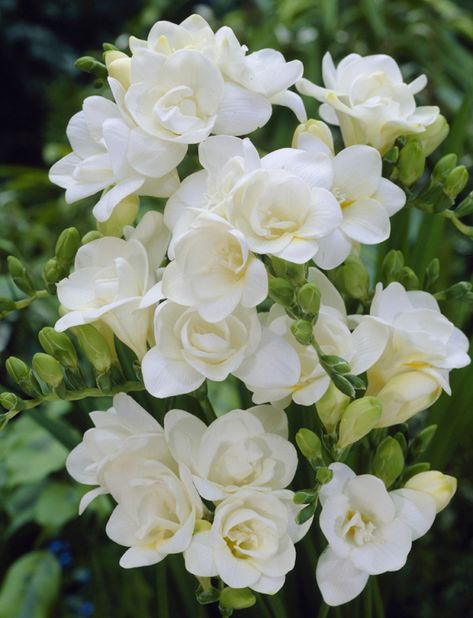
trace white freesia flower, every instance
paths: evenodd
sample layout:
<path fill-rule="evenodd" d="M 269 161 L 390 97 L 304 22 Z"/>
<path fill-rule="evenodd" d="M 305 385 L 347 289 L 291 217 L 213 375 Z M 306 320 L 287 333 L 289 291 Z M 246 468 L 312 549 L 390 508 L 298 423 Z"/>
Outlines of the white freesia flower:
<path fill-rule="evenodd" d="M 330 378 L 320 364 L 317 353 L 313 347 L 300 344 L 293 335 L 290 329 L 292 321 L 280 305 L 273 305 L 269 313 L 261 317 L 263 327 L 261 343 L 255 353 L 235 373 L 253 393 L 254 403 L 276 402 L 292 396 L 293 401 L 301 405 L 311 405 L 318 401 L 326 392 L 330 384 Z M 321 305 L 318 319 L 314 328 L 314 335 L 324 354 L 340 356 L 351 364 L 351 373 L 356 375 L 363 372 L 377 360 L 385 346 L 386 338 L 384 327 L 369 317 L 351 333 L 348 327 L 346 312 L 343 300 L 337 290 L 321 272 L 316 269 L 309 269 L 309 280 L 317 284 L 321 292 Z"/>
<path fill-rule="evenodd" d="M 410 489 L 399 489 L 388 493 L 384 484 L 379 478 L 371 475 L 357 475 L 348 467 L 340 462 L 329 465 L 334 475 L 331 481 L 322 487 L 319 493 L 322 509 L 320 516 L 320 527 L 329 544 L 318 560 L 316 572 L 317 582 L 326 603 L 332 606 L 337 606 L 350 601 L 361 593 L 370 576 L 401 569 L 405 563 L 413 541 L 422 536 L 430 529 L 435 517 L 435 502 L 428 494 Z"/>
<path fill-rule="evenodd" d="M 152 135 L 183 143 L 199 143 L 211 133 L 233 135 L 247 134 L 266 124 L 272 114 L 272 104 L 284 105 L 292 109 L 301 122 L 307 117 L 300 96 L 287 90 L 301 77 L 303 70 L 302 63 L 296 60 L 287 63 L 279 52 L 271 49 L 262 50 L 246 56 L 247 47 L 240 45 L 231 29 L 226 26 L 214 34 L 207 22 L 198 15 L 192 15 L 178 25 L 163 21 L 157 22 L 152 28 L 146 41 L 130 38 L 130 47 L 132 51 L 128 72 L 123 70 L 124 59 L 120 58 L 120 67 L 110 64 L 109 72 L 121 86 L 114 85 L 116 101 L 124 99 L 126 108 L 141 127 Z"/>
<path fill-rule="evenodd" d="M 468 341 L 464 334 L 451 323 L 440 311 L 437 301 L 428 293 L 420 291 L 406 291 L 402 285 L 396 282 L 390 284 L 383 290 L 382 285 L 378 284 L 370 309 L 370 321 L 375 319 L 386 331 L 386 342 L 382 354 L 374 365 L 368 369 L 368 394 L 377 396 L 382 404 L 383 412 L 377 427 L 384 427 L 403 422 L 415 414 L 431 405 L 439 396 L 443 388 L 450 395 L 449 374 L 451 369 L 463 367 L 469 364 Z M 353 318 L 361 324 L 365 318 Z"/>
<path fill-rule="evenodd" d="M 298 91 L 323 102 L 319 109 L 322 119 L 331 124 L 339 125 L 346 146 L 357 144 L 369 144 L 384 153 L 400 136 L 421 133 L 438 118 L 439 110 L 436 106 L 426 106 L 416 107 L 414 96 L 424 88 L 427 82 L 425 75 L 421 75 L 409 84 L 404 83 L 400 69 L 394 59 L 389 56 L 382 54 L 363 57 L 357 54 L 349 54 L 335 67 L 331 55 L 325 53 L 322 66 L 325 88 L 316 85 L 303 78 L 297 84 Z"/>
<path fill-rule="evenodd" d="M 218 322 L 233 312 L 239 304 L 247 308 L 254 307 L 266 298 L 268 289 L 267 274 L 264 265 L 249 252 L 248 245 L 244 235 L 223 219 L 215 215 L 204 213 L 194 223 L 189 231 L 180 238 L 174 247 L 175 258 L 165 269 L 162 282 L 162 290 L 165 297 L 182 305 L 195 307 L 204 319 L 211 322 Z"/>
<path fill-rule="evenodd" d="M 342 216 L 339 226 L 330 234 L 319 240 L 319 249 L 314 259 L 317 265 L 325 269 L 331 269 L 341 264 L 348 257 L 355 243 L 371 245 L 380 243 L 390 236 L 390 217 L 400 210 L 405 204 L 406 196 L 403 190 L 390 181 L 382 177 L 382 157 L 375 148 L 363 145 L 354 145 L 344 149 L 334 156 L 332 143 L 327 145 L 326 135 L 316 137 L 308 131 L 297 134 L 295 147 L 313 154 L 324 152 L 330 157 L 333 167 L 332 182 L 329 188 L 340 204 Z"/>
<path fill-rule="evenodd" d="M 165 442 L 163 430 L 159 423 L 128 395 L 123 392 L 114 396 L 112 407 L 106 411 L 95 411 L 89 414 L 95 426 L 85 432 L 82 442 L 71 451 L 66 461 L 66 467 L 69 474 L 77 481 L 84 484 L 99 486 L 85 494 L 81 500 L 79 508 L 79 514 L 99 495 L 110 492 L 104 473 L 105 468 L 121 457 L 131 455 L 141 458 L 154 458 L 169 466 L 173 466 L 173 460 Z"/>
<path fill-rule="evenodd" d="M 209 322 L 203 319 L 196 309 L 179 305 L 171 301 L 166 301 L 157 307 L 154 322 L 154 332 L 156 343 L 145 355 L 142 362 L 142 370 L 145 387 L 154 396 L 163 398 L 190 392 L 201 386 L 206 379 L 222 381 L 240 366 L 244 359 L 256 349 L 260 338 L 260 326 L 255 309 L 246 309 L 239 307 L 231 314 L 217 322 Z"/>
<path fill-rule="evenodd" d="M 82 111 L 74 115 L 69 122 L 66 133 L 74 151 L 52 166 L 49 176 L 51 181 L 67 190 L 65 196 L 67 202 L 71 203 L 104 190 L 103 195 L 93 209 L 93 213 L 97 220 L 104 221 L 108 219 L 116 205 L 129 195 L 139 195 L 159 197 L 169 197 L 178 186 L 179 182 L 175 169 L 186 153 L 186 146 L 163 141 L 145 134 L 128 116 L 123 114 L 115 103 L 99 96 L 85 98 Z"/>
<path fill-rule="evenodd" d="M 234 495 L 227 498 L 217 506 L 210 529 L 199 532 L 193 537 L 191 544 L 184 554 L 186 570 L 200 577 L 208 577 L 219 576 L 225 584 L 233 588 L 249 587 L 255 591 L 267 594 L 274 594 L 282 587 L 287 573 L 295 566 L 295 552 L 294 543 L 302 538 L 310 525 L 310 521 L 303 526 L 297 526 L 294 522 L 294 517 L 300 508 L 292 503 L 293 493 L 288 490 L 284 490 L 268 493 L 256 490 L 243 489 Z"/>
<path fill-rule="evenodd" d="M 76 254 L 73 274 L 59 282 L 57 288 L 58 299 L 67 313 L 56 322 L 55 328 L 59 331 L 100 320 L 109 326 L 117 337 L 135 352 L 140 360 L 145 353 L 151 318 L 151 305 L 156 303 L 161 297 L 160 287 L 156 280 L 156 271 L 166 250 L 169 236 L 164 227 L 163 219 L 161 213 L 149 212 L 143 219 L 133 233 L 128 229 L 129 240 L 112 237 L 104 237 L 91 242 L 81 247 Z M 146 242 L 145 228 L 155 240 L 150 245 Z M 160 261 L 153 264 L 152 259 Z M 139 240 L 145 241 L 146 247 Z"/>
<path fill-rule="evenodd" d="M 262 489 L 283 489 L 292 481 L 297 467 L 297 454 L 295 448 L 288 440 L 287 418 L 285 412 L 272 406 L 259 406 L 244 410 L 235 410 L 227 413 L 212 422 L 209 427 L 193 415 L 180 410 L 173 410 L 167 413 L 165 419 L 165 434 L 167 443 L 174 457 L 189 468 L 193 476 L 193 481 L 200 495 L 207 500 L 219 501 L 245 488 Z"/>
<path fill-rule="evenodd" d="M 147 459 L 130 457 L 115 461 L 105 469 L 106 481 L 112 495 L 118 503 L 111 515 L 106 527 L 106 533 L 115 542 L 129 548 L 123 555 L 119 563 L 124 569 L 155 564 L 162 560 L 169 554 L 182 553 L 190 544 L 196 520 L 202 516 L 203 506 L 186 469 L 180 469 L 178 474 L 154 457 Z"/>

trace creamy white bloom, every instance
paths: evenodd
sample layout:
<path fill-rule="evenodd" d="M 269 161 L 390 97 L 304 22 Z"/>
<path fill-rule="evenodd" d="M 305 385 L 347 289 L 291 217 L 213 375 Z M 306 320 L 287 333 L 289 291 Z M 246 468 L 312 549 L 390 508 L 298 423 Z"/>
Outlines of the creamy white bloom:
<path fill-rule="evenodd" d="M 309 126 L 309 131 L 301 132 L 296 136 L 295 143 L 296 148 L 313 154 L 324 152 L 329 156 L 333 167 L 332 182 L 328 188 L 339 202 L 342 214 L 342 218 L 336 230 L 318 241 L 319 249 L 314 259 L 318 266 L 325 269 L 331 269 L 341 264 L 348 256 L 357 243 L 370 245 L 380 243 L 390 236 L 390 217 L 400 210 L 405 204 L 406 196 L 403 190 L 390 181 L 382 177 L 382 157 L 376 149 L 366 145 L 354 145 L 342 150 L 335 156 L 333 150 L 333 144 L 327 142 L 326 134 L 321 136 L 312 134 Z"/>
<path fill-rule="evenodd" d="M 377 396 L 382 404 L 383 412 L 377 427 L 384 427 L 403 422 L 418 412 L 428 407 L 440 396 L 442 389 L 450 395 L 449 376 L 451 369 L 463 367 L 469 364 L 468 343 L 466 336 L 441 314 L 437 301 L 428 293 L 420 291 L 406 291 L 401 284 L 393 282 L 384 289 L 379 283 L 370 308 L 370 321 L 375 319 L 381 328 L 385 328 L 385 346 L 378 360 L 368 370 L 368 394 Z M 356 322 L 363 323 L 364 318 L 354 318 Z"/>
<path fill-rule="evenodd" d="M 186 469 L 181 467 L 178 474 L 154 457 L 148 459 L 129 457 L 115 461 L 105 469 L 105 478 L 111 494 L 118 503 L 111 515 L 106 527 L 106 533 L 115 542 L 129 548 L 123 555 L 119 564 L 125 568 L 144 566 L 158 563 L 169 554 L 182 553 L 190 544 L 196 520 L 202 516 L 203 506 Z"/>
<path fill-rule="evenodd" d="M 201 386 L 206 379 L 222 381 L 240 366 L 244 359 L 256 349 L 260 338 L 260 326 L 255 309 L 246 309 L 239 307 L 231 314 L 217 322 L 207 322 L 195 308 L 182 306 L 170 301 L 166 301 L 157 307 L 154 320 L 154 333 L 156 345 L 147 352 L 142 361 L 142 370 L 145 387 L 155 397 L 167 397 L 190 392 Z"/>
<path fill-rule="evenodd" d="M 193 537 L 191 544 L 184 554 L 186 570 L 200 577 L 208 577 L 219 576 L 225 584 L 233 588 L 249 587 L 255 591 L 267 594 L 274 594 L 283 586 L 286 574 L 295 566 L 295 552 L 294 543 L 304 536 L 310 523 L 300 526 L 294 525 L 294 517 L 300 508 L 292 503 L 293 493 L 288 490 L 269 492 L 247 489 L 242 489 L 234 495 L 227 498 L 217 506 L 210 529 L 199 532 Z"/>
<path fill-rule="evenodd" d="M 427 77 L 423 74 L 409 84 L 404 83 L 400 68 L 392 57 L 382 54 L 363 57 L 357 54 L 349 54 L 335 67 L 331 55 L 326 52 L 322 65 L 325 88 L 316 85 L 305 79 L 301 79 L 297 84 L 298 91 L 322 102 L 319 112 L 323 120 L 335 125 L 339 125 L 346 146 L 357 144 L 369 144 L 383 152 L 387 150 L 399 136 L 422 133 L 427 127 L 435 122 L 439 114 L 439 108 L 435 106 L 416 106 L 414 95 L 421 91 L 427 84 Z"/>
<path fill-rule="evenodd" d="M 428 494 L 410 489 L 399 489 L 388 493 L 384 484 L 379 478 L 368 474 L 357 476 L 346 464 L 334 463 L 329 466 L 334 476 L 328 484 L 322 486 L 319 495 L 322 506 L 320 517 L 320 527 L 329 544 L 318 560 L 316 572 L 317 582 L 326 603 L 332 606 L 337 606 L 350 601 L 361 593 L 370 576 L 401 569 L 405 563 L 413 541 L 425 534 L 433 523 L 436 511 L 434 501 Z"/>
<path fill-rule="evenodd" d="M 218 322 L 233 312 L 239 304 L 247 308 L 254 307 L 266 298 L 268 289 L 267 274 L 263 263 L 250 253 L 247 242 L 243 234 L 234 228 L 222 218 L 212 214 L 203 213 L 194 223 L 189 231 L 180 238 L 174 247 L 175 258 L 165 269 L 162 282 L 162 290 L 165 297 L 182 305 L 195 307 L 204 319 L 211 322 Z"/>
<path fill-rule="evenodd" d="M 172 410 L 165 415 L 165 435 L 167 443 L 174 457 L 191 471 L 194 484 L 202 497 L 208 500 L 219 501 L 246 488 L 261 489 L 283 489 L 292 481 L 297 467 L 297 454 L 295 448 L 288 440 L 287 418 L 285 412 L 272 406 L 259 406 L 244 410 L 235 410 L 227 413 L 213 421 L 208 427 L 199 419 L 193 415 L 181 410 Z"/>
<path fill-rule="evenodd" d="M 239 44 L 231 28 L 224 27 L 214 34 L 207 22 L 200 15 L 192 15 L 179 25 L 160 20 L 153 26 L 146 42 L 132 37 L 130 41 L 132 56 L 126 69 L 123 58 L 119 58 L 120 66 L 111 64 L 109 70 L 116 83 L 114 88 L 117 101 L 123 99 L 126 108 L 136 121 L 145 131 L 171 141 L 186 143 L 199 143 L 211 133 L 233 135 L 247 134 L 266 124 L 272 114 L 272 104 L 284 105 L 292 109 L 302 122 L 307 117 L 300 96 L 287 90 L 302 76 L 303 68 L 301 61 L 286 62 L 280 53 L 269 48 L 246 56 L 247 48 Z"/>
<path fill-rule="evenodd" d="M 86 431 L 80 444 L 71 451 L 66 461 L 66 467 L 69 474 L 77 481 L 84 484 L 98 486 L 85 494 L 81 500 L 79 508 L 79 514 L 99 495 L 109 493 L 110 489 L 107 484 L 104 472 L 105 468 L 121 457 L 132 455 L 137 458 L 153 458 L 173 468 L 173 460 L 164 438 L 163 430 L 159 423 L 128 395 L 124 393 L 119 393 L 113 397 L 113 406 L 106 411 L 94 411 L 90 415 L 95 427 Z"/>
<path fill-rule="evenodd" d="M 280 305 L 274 305 L 266 316 L 260 313 L 263 327 L 261 343 L 255 353 L 235 373 L 253 393 L 254 403 L 276 402 L 291 397 L 297 404 L 310 405 L 318 401 L 326 392 L 330 384 L 330 378 L 320 364 L 315 348 L 298 343 L 290 329 L 292 321 Z M 363 372 L 378 359 L 385 345 L 384 327 L 378 325 L 376 321 L 368 318 L 351 333 L 348 327 L 345 307 L 342 298 L 336 289 L 318 269 L 309 269 L 309 280 L 317 284 L 321 292 L 321 305 L 318 319 L 314 329 L 314 336 L 325 354 L 340 356 L 350 363 L 352 373 L 356 375 Z"/>
<path fill-rule="evenodd" d="M 115 103 L 99 96 L 85 98 L 82 111 L 74 115 L 69 122 L 66 132 L 73 151 L 52 166 L 49 176 L 51 181 L 67 190 L 65 196 L 67 202 L 71 203 L 104 190 L 103 195 L 93 209 L 93 213 L 97 220 L 104 221 L 108 219 L 116 205 L 129 195 L 139 195 L 159 197 L 169 197 L 178 186 L 179 180 L 175 169 L 186 153 L 186 146 L 163 141 L 145 134 L 128 116 L 123 114 Z"/>
<path fill-rule="evenodd" d="M 67 313 L 56 322 L 55 328 L 59 331 L 100 320 L 109 326 L 117 337 L 135 352 L 140 360 L 145 353 L 152 314 L 150 307 L 161 297 L 160 287 L 156 280 L 156 270 L 160 263 L 152 263 L 152 259 L 161 261 L 166 249 L 169 237 L 164 227 L 161 213 L 149 212 L 134 232 L 128 231 L 129 240 L 112 237 L 104 237 L 91 242 L 81 247 L 76 254 L 73 273 L 58 283 L 57 289 L 58 299 Z M 144 229 L 147 228 L 154 241 L 145 247 L 139 239 L 146 243 Z"/>

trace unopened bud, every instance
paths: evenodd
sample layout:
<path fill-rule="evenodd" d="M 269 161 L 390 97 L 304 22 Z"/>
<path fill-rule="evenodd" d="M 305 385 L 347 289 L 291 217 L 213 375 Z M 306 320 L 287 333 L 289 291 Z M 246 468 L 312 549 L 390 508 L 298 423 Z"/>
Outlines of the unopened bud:
<path fill-rule="evenodd" d="M 88 243 L 99 239 L 103 237 L 103 234 L 97 230 L 92 230 L 87 233 L 82 237 L 81 242 L 82 245 L 88 244 Z"/>
<path fill-rule="evenodd" d="M 443 300 L 461 300 L 471 291 L 473 286 L 470 282 L 461 281 L 454 284 L 450 287 L 443 291 L 436 294 L 436 298 Z"/>
<path fill-rule="evenodd" d="M 219 605 L 223 608 L 231 609 L 235 610 L 244 609 L 251 607 L 256 604 L 256 598 L 253 592 L 248 588 L 239 588 L 235 589 L 226 587 L 221 592 L 219 600 Z"/>
<path fill-rule="evenodd" d="M 98 374 L 105 374 L 109 371 L 113 361 L 111 351 L 107 342 L 103 335 L 91 324 L 87 324 L 78 327 L 74 327 L 73 331 L 77 338 L 80 346 L 88 360 L 94 367 Z"/>
<path fill-rule="evenodd" d="M 399 177 L 402 183 L 407 186 L 410 186 L 423 175 L 425 167 L 425 156 L 423 148 L 420 142 L 416 140 L 417 141 L 408 141 L 405 146 L 401 149 L 398 163 L 399 171 Z"/>
<path fill-rule="evenodd" d="M 428 265 L 425 271 L 423 285 L 424 290 L 431 292 L 439 278 L 440 274 L 440 262 L 438 258 L 434 258 Z"/>
<path fill-rule="evenodd" d="M 305 265 L 286 261 L 280 258 L 273 256 L 271 258 L 271 266 L 276 276 L 283 278 L 296 285 L 301 285 L 305 282 L 306 276 L 306 269 Z"/>
<path fill-rule="evenodd" d="M 442 183 L 446 180 L 451 171 L 454 169 L 457 164 L 458 158 L 456 154 L 451 153 L 444 156 L 438 161 L 434 167 L 432 174 L 432 178 Z"/>
<path fill-rule="evenodd" d="M 331 383 L 328 389 L 322 398 L 316 404 L 317 413 L 328 433 L 333 433 L 340 419 L 343 412 L 350 402 L 350 398 L 344 394 Z"/>
<path fill-rule="evenodd" d="M 97 222 L 98 231 L 105 236 L 112 236 L 121 237 L 123 234 L 123 228 L 134 223 L 139 209 L 140 202 L 138 196 L 134 195 L 131 195 L 119 202 L 112 212 L 111 216 L 105 221 L 101 222 Z"/>
<path fill-rule="evenodd" d="M 297 127 L 293 137 L 292 146 L 294 148 L 303 148 L 305 144 L 305 140 L 308 138 L 316 138 L 320 141 L 322 146 L 321 151 L 325 150 L 329 154 L 334 154 L 334 148 L 332 135 L 328 126 L 323 122 L 319 120 L 310 119 L 306 122 L 301 124 Z"/>
<path fill-rule="evenodd" d="M 316 479 L 319 484 L 325 484 L 331 481 L 333 477 L 333 471 L 330 469 L 326 467 L 321 467 L 317 469 L 316 474 Z"/>
<path fill-rule="evenodd" d="M 72 369 L 76 368 L 78 364 L 77 354 L 72 342 L 66 334 L 62 332 L 57 332 L 53 327 L 44 327 L 39 333 L 38 337 L 41 345 L 46 353 L 54 357 L 59 363 L 65 367 Z"/>
<path fill-rule="evenodd" d="M 310 345 L 314 341 L 313 328 L 312 323 L 306 320 L 301 319 L 294 321 L 291 325 L 291 331 L 297 341 L 303 345 Z"/>
<path fill-rule="evenodd" d="M 7 371 L 12 380 L 18 384 L 18 385 L 25 393 L 34 398 L 42 395 L 40 386 L 36 378 L 29 367 L 21 359 L 12 356 L 6 360 L 5 365 Z"/>
<path fill-rule="evenodd" d="M 4 392 L 0 394 L 0 405 L 8 411 L 21 411 L 24 407 L 24 401 L 13 393 L 9 392 Z"/>
<path fill-rule="evenodd" d="M 354 399 L 356 396 L 356 391 L 352 384 L 347 375 L 343 375 L 335 373 L 331 373 L 330 377 L 333 383 L 339 391 L 350 398 L 350 399 Z"/>
<path fill-rule="evenodd" d="M 55 256 L 58 263 L 63 269 L 69 269 L 70 266 L 80 246 L 80 236 L 78 230 L 72 226 L 62 231 L 57 241 L 55 251 Z"/>
<path fill-rule="evenodd" d="M 295 504 L 312 504 L 317 497 L 317 491 L 314 489 L 307 489 L 305 490 L 301 490 L 297 491 L 294 495 L 293 500 Z"/>
<path fill-rule="evenodd" d="M 317 286 L 312 283 L 306 283 L 297 291 L 297 302 L 303 313 L 310 316 L 317 316 L 319 312 L 321 300 L 321 295 Z"/>
<path fill-rule="evenodd" d="M 376 476 L 383 480 L 388 489 L 399 476 L 402 472 L 404 467 L 404 456 L 400 444 L 393 437 L 388 436 L 378 446 L 373 459 L 373 469 Z"/>
<path fill-rule="evenodd" d="M 449 126 L 444 116 L 439 115 L 434 123 L 428 125 L 422 133 L 416 134 L 414 139 L 420 142 L 422 146 L 424 154 L 426 157 L 436 150 L 439 145 L 445 140 L 449 132 Z"/>
<path fill-rule="evenodd" d="M 75 62 L 75 67 L 80 70 L 85 72 L 90 73 L 98 77 L 107 77 L 107 69 L 105 64 L 90 56 L 84 56 L 79 58 Z"/>
<path fill-rule="evenodd" d="M 109 76 L 117 80 L 122 85 L 125 90 L 129 88 L 130 82 L 131 58 L 124 53 L 115 49 L 116 50 L 106 50 L 104 54 L 105 63 Z"/>
<path fill-rule="evenodd" d="M 320 355 L 320 361 L 326 370 L 330 373 L 348 374 L 350 371 L 350 367 L 349 363 L 342 358 L 338 356 L 334 355 Z"/>
<path fill-rule="evenodd" d="M 294 289 L 290 282 L 281 277 L 274 277 L 269 274 L 269 295 L 276 303 L 289 308 L 294 302 Z"/>
<path fill-rule="evenodd" d="M 419 281 L 417 276 L 414 271 L 410 267 L 404 266 L 401 270 L 399 274 L 399 281 L 408 291 L 419 289 Z"/>
<path fill-rule="evenodd" d="M 51 291 L 51 286 L 53 286 L 62 278 L 62 274 L 57 261 L 55 258 L 50 258 L 46 263 L 43 268 L 43 278 L 47 286 Z"/>
<path fill-rule="evenodd" d="M 358 441 L 368 434 L 376 425 L 381 415 L 381 403 L 374 397 L 366 396 L 350 403 L 345 410 L 341 418 L 339 430 L 339 438 L 337 448 L 342 449 Z"/>
<path fill-rule="evenodd" d="M 454 212 L 456 217 L 459 218 L 464 217 L 473 213 L 473 190 L 459 205 Z"/>
<path fill-rule="evenodd" d="M 33 284 L 29 275 L 25 267 L 20 260 L 13 256 L 8 256 L 7 260 L 8 268 L 11 277 L 14 282 L 19 289 L 28 295 L 33 295 L 35 292 Z"/>
<path fill-rule="evenodd" d="M 342 288 L 347 294 L 349 296 L 356 299 L 363 299 L 367 297 L 369 288 L 369 272 L 358 257 L 351 255 L 345 261 L 339 270 L 338 277 Z"/>
<path fill-rule="evenodd" d="M 390 282 L 398 281 L 401 270 L 404 266 L 404 257 L 401 251 L 392 249 L 386 255 L 382 263 L 382 273 L 383 281 L 387 284 L 392 283 Z"/>
<path fill-rule="evenodd" d="M 32 365 L 34 370 L 41 379 L 47 384 L 53 388 L 57 388 L 62 383 L 64 378 L 62 368 L 59 362 L 51 355 L 43 353 L 37 353 L 33 356 Z"/>
<path fill-rule="evenodd" d="M 321 458 L 322 446 L 319 437 L 312 431 L 306 428 L 301 428 L 297 433 L 295 439 L 296 439 L 296 443 L 303 456 L 312 462 L 315 462 Z"/>
<path fill-rule="evenodd" d="M 439 471 L 433 470 L 419 473 L 413 476 L 407 481 L 405 488 L 412 489 L 426 493 L 434 499 L 436 507 L 437 514 L 447 506 L 455 493 L 457 488 L 457 478 L 447 475 Z"/>
<path fill-rule="evenodd" d="M 305 507 L 297 514 L 296 521 L 299 525 L 302 525 L 311 519 L 314 515 L 317 505 L 317 500 L 313 500 L 315 501 Z"/>
<path fill-rule="evenodd" d="M 437 429 L 437 425 L 433 424 L 425 428 L 419 433 L 415 437 L 412 441 L 410 448 L 412 455 L 415 457 L 425 452 L 426 451 L 435 435 Z"/>
<path fill-rule="evenodd" d="M 454 168 L 448 175 L 445 181 L 444 186 L 444 191 L 450 198 L 454 199 L 463 191 L 466 186 L 468 182 L 469 176 L 468 172 L 465 166 L 461 165 Z"/>

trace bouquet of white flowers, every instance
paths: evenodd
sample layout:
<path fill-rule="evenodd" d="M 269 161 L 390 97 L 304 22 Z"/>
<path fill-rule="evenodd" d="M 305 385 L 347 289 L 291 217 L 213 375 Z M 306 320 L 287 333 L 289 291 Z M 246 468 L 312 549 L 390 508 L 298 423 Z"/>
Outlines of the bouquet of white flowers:
<path fill-rule="evenodd" d="M 93 212 L 98 227 L 81 238 L 76 228 L 65 229 L 43 271 L 45 287 L 39 290 L 18 258 L 9 257 L 10 275 L 27 297 L 19 301 L 2 300 L 2 315 L 56 293 L 60 318 L 38 334 L 44 353 L 35 354 L 31 366 L 12 356 L 6 362 L 7 373 L 25 395 L 3 392 L 3 423 L 47 400 L 78 400 L 101 395 L 114 396 L 109 410 L 91 412 L 92 426 L 68 455 L 67 470 L 75 480 L 91 487 L 81 500 L 80 513 L 99 495 L 109 494 L 116 505 L 104 530 L 110 539 L 126 548 L 119 564 L 126 569 L 156 564 L 171 554 L 183 554 L 186 570 L 198 579 L 197 601 L 217 604 L 223 617 L 257 602 L 255 594 L 275 595 L 296 563 L 296 544 L 304 538 L 310 544 L 317 524 L 326 541 L 313 578 L 323 597 L 320 615 L 359 596 L 372 576 L 404 567 L 413 541 L 425 534 L 456 491 L 456 480 L 418 459 L 432 438 L 436 427 L 405 424 L 450 390 L 449 371 L 469 364 L 467 337 L 442 314 L 438 300 L 472 296 L 471 286 L 463 281 L 438 291 L 438 259 L 430 263 L 422 279 L 405 264 L 401 251 L 387 253 L 377 282 L 365 247 L 380 244 L 390 236 L 390 218 L 405 207 L 447 218 L 470 239 L 473 233 L 460 219 L 473 211 L 473 196 L 454 204 L 469 180 L 466 170 L 451 153 L 439 159 L 429 175 L 425 160 L 447 136 L 448 126 L 437 107 L 418 107 L 414 97 L 428 82 L 423 74 L 407 85 L 395 60 L 386 55 L 347 55 L 336 67 L 329 53 L 323 59 L 324 88 L 303 77 L 304 66 L 272 49 L 248 52 L 228 26 L 214 32 L 203 18 L 194 14 L 179 24 L 157 21 L 145 41 L 130 37 L 130 55 L 105 44 L 104 63 L 86 56 L 76 64 L 89 73 L 108 78 L 112 98 L 89 96 L 66 129 L 72 152 L 51 166 L 50 180 L 64 189 L 67 203 L 98 195 Z M 248 136 L 270 121 L 274 104 L 290 108 L 297 120 L 292 144 L 271 152 Z M 144 391 L 161 402 L 151 415 L 129 393 Z M 320 120 L 308 119 L 301 94 L 320 100 Z M 293 486 L 300 452 L 302 456 L 310 486 Z M 339 127 L 335 140 L 328 125 Z"/>

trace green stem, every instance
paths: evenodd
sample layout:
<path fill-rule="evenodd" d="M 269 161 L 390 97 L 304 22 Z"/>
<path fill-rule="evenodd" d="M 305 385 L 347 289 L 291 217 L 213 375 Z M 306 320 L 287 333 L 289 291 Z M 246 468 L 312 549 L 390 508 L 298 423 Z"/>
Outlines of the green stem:
<path fill-rule="evenodd" d="M 319 618 L 326 618 L 328 615 L 330 608 L 325 602 L 322 602 L 322 603 L 319 610 L 318 617 Z"/>
<path fill-rule="evenodd" d="M 456 216 L 452 210 L 446 210 L 439 213 L 442 217 L 449 219 L 458 230 L 463 234 L 473 239 L 473 227 L 467 225 L 460 221 Z"/>
<path fill-rule="evenodd" d="M 384 607 L 381 595 L 378 581 L 376 577 L 372 577 L 372 596 L 375 614 L 375 618 L 384 618 Z"/>
<path fill-rule="evenodd" d="M 373 618 L 373 606 L 372 583 L 372 578 L 370 577 L 367 583 L 364 593 L 364 618 Z"/>
<path fill-rule="evenodd" d="M 156 581 L 157 587 L 156 591 L 157 593 L 157 606 L 158 610 L 157 614 L 158 618 L 170 618 L 170 614 L 168 602 L 168 596 L 166 578 L 166 566 L 163 562 L 157 565 L 157 577 Z"/>
<path fill-rule="evenodd" d="M 39 290 L 35 292 L 32 296 L 14 302 L 16 308 L 2 312 L 2 317 L 6 316 L 14 311 L 23 309 L 29 307 L 35 300 L 45 298 L 51 295 L 47 290 L 43 289 L 44 290 Z"/>

